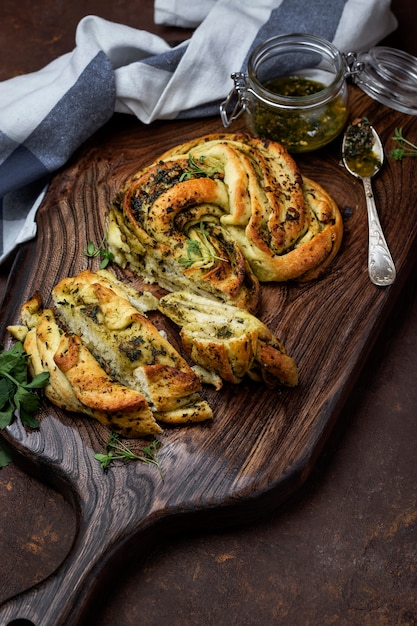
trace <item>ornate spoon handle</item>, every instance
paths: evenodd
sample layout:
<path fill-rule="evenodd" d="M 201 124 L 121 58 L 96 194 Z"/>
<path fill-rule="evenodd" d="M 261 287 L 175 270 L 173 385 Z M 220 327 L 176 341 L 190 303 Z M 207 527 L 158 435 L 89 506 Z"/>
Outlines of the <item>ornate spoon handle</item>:
<path fill-rule="evenodd" d="M 396 269 L 382 230 L 377 211 L 374 198 L 371 181 L 369 177 L 362 178 L 365 192 L 368 215 L 369 241 L 368 256 L 368 270 L 371 281 L 376 285 L 381 286 L 387 286 L 393 283 L 396 277 Z"/>

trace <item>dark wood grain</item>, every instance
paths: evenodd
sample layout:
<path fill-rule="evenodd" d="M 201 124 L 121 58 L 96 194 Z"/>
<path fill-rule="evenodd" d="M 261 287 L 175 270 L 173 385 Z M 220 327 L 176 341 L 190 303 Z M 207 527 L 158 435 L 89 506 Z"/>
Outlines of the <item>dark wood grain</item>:
<path fill-rule="evenodd" d="M 150 531 L 163 532 L 165 520 L 186 525 L 191 518 L 202 524 L 230 520 L 278 505 L 306 480 L 377 337 L 378 332 L 414 264 L 417 232 L 416 182 L 411 169 L 389 159 L 375 183 L 375 194 L 382 224 L 397 267 L 398 280 L 392 287 L 380 289 L 370 283 L 367 273 L 367 219 L 362 187 L 341 167 L 338 141 L 322 152 L 297 158 L 303 173 L 317 180 L 332 194 L 346 216 L 343 249 L 325 277 L 309 285 L 271 285 L 264 287 L 260 317 L 275 331 L 299 364 L 300 384 L 298 388 L 270 391 L 246 381 L 238 387 L 228 385 L 220 392 L 204 390 L 216 414 L 212 424 L 166 429 L 161 439 L 160 457 L 166 478 L 163 482 L 154 467 L 138 463 L 112 468 L 104 475 L 92 455 L 101 449 L 109 435 L 105 428 L 87 419 L 72 416 L 46 404 L 42 406 L 39 431 L 27 431 L 17 421 L 5 435 L 24 461 L 43 477 L 58 486 L 74 504 L 78 518 L 77 538 L 64 564 L 42 584 L 6 603 L 0 611 L 0 624 L 7 624 L 14 618 L 27 618 L 37 626 L 79 623 L 103 571 L 110 566 L 113 558 L 133 541 L 144 541 Z M 53 181 L 38 216 L 38 238 L 21 249 L 10 277 L 1 323 L 1 337 L 7 346 L 5 326 L 18 320 L 20 305 L 38 290 L 48 304 L 51 289 L 60 278 L 74 274 L 88 266 L 97 267 L 82 254 L 88 240 L 101 240 L 105 212 L 118 186 L 131 173 L 173 145 L 202 134 L 222 130 L 218 119 L 190 122 L 161 122 L 147 128 L 130 118 L 120 117 L 88 142 Z M 388 110 L 352 88 L 351 93 L 352 116 L 366 113 L 387 146 L 396 125 L 408 132 L 416 119 Z M 116 273 L 140 287 L 140 281 L 116 268 Z M 139 449 L 143 442 L 133 444 Z"/>

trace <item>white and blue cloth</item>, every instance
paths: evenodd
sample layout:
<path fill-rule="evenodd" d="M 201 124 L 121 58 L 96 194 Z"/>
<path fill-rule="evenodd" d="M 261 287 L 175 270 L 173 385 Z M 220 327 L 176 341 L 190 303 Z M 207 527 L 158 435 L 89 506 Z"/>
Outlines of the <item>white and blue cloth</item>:
<path fill-rule="evenodd" d="M 225 98 L 233 85 L 230 76 L 232 72 L 243 70 L 250 50 L 261 41 L 278 34 L 294 32 L 315 34 L 331 41 L 342 51 L 369 49 L 396 28 L 397 22 L 390 9 L 390 0 L 258 0 L 184 0 L 155 0 L 155 23 L 196 28 L 190 39 L 173 47 L 156 35 L 92 16 L 83 17 L 77 28 L 74 50 L 58 58 L 37 72 L 12 78 L 0 83 L 0 264 L 22 242 L 36 235 L 35 214 L 51 174 L 61 167 L 81 144 L 117 112 L 134 115 L 146 125 L 157 119 L 193 118 L 219 114 L 219 102 Z"/>

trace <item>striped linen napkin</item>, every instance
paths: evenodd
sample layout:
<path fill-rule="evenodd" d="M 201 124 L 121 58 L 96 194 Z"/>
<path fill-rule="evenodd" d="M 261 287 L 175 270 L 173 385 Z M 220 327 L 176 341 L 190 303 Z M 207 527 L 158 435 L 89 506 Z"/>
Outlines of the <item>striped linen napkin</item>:
<path fill-rule="evenodd" d="M 391 0 L 261 0 L 192 0 L 155 0 L 155 22 L 196 28 L 191 38 L 173 48 L 154 34 L 105 20 L 97 16 L 85 16 L 78 25 L 74 50 L 58 58 L 41 70 L 0 82 L 0 264 L 21 243 L 36 235 L 36 210 L 51 174 L 63 165 L 78 147 L 117 112 L 131 114 L 146 124 L 158 119 L 193 118 L 219 114 L 219 104 L 232 88 L 231 72 L 243 70 L 250 50 L 261 41 L 278 34 L 300 32 L 318 35 L 334 43 L 342 51 L 368 49 L 395 29 L 398 24 L 390 9 Z"/>

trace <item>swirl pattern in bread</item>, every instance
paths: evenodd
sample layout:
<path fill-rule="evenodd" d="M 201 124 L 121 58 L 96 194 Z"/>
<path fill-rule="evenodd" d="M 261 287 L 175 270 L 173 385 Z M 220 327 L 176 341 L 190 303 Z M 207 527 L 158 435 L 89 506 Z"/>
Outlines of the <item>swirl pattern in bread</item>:
<path fill-rule="evenodd" d="M 157 161 L 133 175 L 119 192 L 112 205 L 109 224 L 109 246 L 117 263 L 124 267 L 128 265 L 137 273 L 171 291 L 184 291 L 213 297 L 256 313 L 259 300 L 259 282 L 299 280 L 311 280 L 318 277 L 332 261 L 340 248 L 343 232 L 342 217 L 335 202 L 325 190 L 315 182 L 302 176 L 294 160 L 280 144 L 242 134 L 220 134 L 201 137 L 176 147 L 162 155 Z"/>

